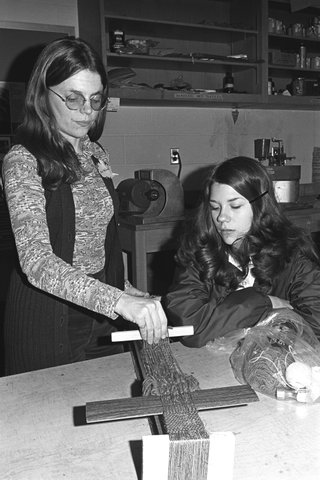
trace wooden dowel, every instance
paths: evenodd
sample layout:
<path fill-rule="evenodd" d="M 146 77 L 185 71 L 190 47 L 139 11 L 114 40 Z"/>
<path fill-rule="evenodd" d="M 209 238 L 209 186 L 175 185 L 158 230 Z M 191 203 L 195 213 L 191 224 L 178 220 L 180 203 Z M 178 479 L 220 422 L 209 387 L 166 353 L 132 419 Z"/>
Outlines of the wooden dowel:
<path fill-rule="evenodd" d="M 112 342 L 117 342 L 130 341 L 141 340 L 141 336 L 139 330 L 131 330 L 127 331 L 119 331 L 111 333 L 111 338 Z M 193 335 L 194 331 L 193 326 L 182 326 L 178 327 L 168 327 L 168 337 L 175 337 Z"/>

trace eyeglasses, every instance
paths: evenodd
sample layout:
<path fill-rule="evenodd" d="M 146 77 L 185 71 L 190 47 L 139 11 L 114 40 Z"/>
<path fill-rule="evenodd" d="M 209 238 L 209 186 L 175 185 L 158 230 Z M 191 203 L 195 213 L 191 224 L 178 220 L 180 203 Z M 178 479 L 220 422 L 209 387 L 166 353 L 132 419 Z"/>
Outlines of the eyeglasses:
<path fill-rule="evenodd" d="M 49 90 L 61 99 L 69 110 L 80 110 L 86 104 L 86 100 L 82 94 L 78 93 L 73 93 L 64 98 L 52 89 L 47 86 L 48 90 Z M 100 111 L 104 109 L 107 105 L 107 100 L 101 94 L 97 94 L 92 96 L 89 100 L 91 108 L 95 111 Z"/>

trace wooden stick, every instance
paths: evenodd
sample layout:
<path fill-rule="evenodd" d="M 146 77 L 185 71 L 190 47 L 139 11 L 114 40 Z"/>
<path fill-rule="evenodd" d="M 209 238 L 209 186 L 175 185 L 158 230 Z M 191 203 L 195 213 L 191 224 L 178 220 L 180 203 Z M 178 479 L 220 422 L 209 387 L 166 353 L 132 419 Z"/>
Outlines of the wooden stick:
<path fill-rule="evenodd" d="M 130 341 L 141 340 L 141 336 L 139 330 L 131 330 L 127 331 L 123 331 L 111 332 L 111 338 L 112 342 L 117 342 Z M 168 337 L 175 337 L 193 335 L 194 330 L 193 326 L 189 325 L 191 326 L 168 327 Z"/>
<path fill-rule="evenodd" d="M 126 398 L 112 400 L 89 402 L 86 405 L 86 421 L 90 423 L 123 419 L 160 415 L 164 412 L 160 396 L 151 395 L 147 396 Z M 197 390 L 192 393 L 193 399 L 197 409 L 200 411 L 218 408 L 244 405 L 259 400 L 256 394 L 249 385 L 239 385 L 237 386 L 225 387 L 202 390 Z"/>

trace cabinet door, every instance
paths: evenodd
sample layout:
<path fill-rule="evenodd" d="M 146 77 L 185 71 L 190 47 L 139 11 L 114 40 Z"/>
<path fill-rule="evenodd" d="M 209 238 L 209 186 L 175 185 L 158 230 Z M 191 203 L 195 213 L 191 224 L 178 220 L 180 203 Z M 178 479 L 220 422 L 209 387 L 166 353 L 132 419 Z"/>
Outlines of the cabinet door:
<path fill-rule="evenodd" d="M 140 103 L 146 101 L 155 103 L 168 101 L 177 104 L 196 103 L 209 104 L 231 104 L 257 102 L 261 101 L 262 85 L 261 66 L 263 62 L 261 50 L 261 15 L 260 0 L 182 0 L 164 0 L 160 2 L 155 0 L 108 0 L 101 3 L 104 22 L 102 33 L 105 50 L 104 54 L 111 84 L 110 95 L 120 97 L 123 103 Z M 234 93 L 223 92 L 223 78 L 229 72 L 234 78 Z"/>
<path fill-rule="evenodd" d="M 22 121 L 23 110 L 22 105 L 24 101 L 26 83 L 27 83 L 31 74 L 34 64 L 44 45 L 58 38 L 70 35 L 74 35 L 74 27 L 52 25 L 38 24 L 23 22 L 0 21 L 0 56 L 1 60 L 0 65 L 0 135 L 13 135 L 17 126 Z M 1 145 L 0 150 L 0 154 L 5 152 L 3 149 L 5 145 Z"/>
<path fill-rule="evenodd" d="M 16 22 L 0 21 L 0 32 L 1 37 L 0 48 L 0 81 L 15 82 L 27 82 L 33 67 L 35 61 L 43 47 L 50 42 L 61 37 L 75 34 L 74 27 Z"/>

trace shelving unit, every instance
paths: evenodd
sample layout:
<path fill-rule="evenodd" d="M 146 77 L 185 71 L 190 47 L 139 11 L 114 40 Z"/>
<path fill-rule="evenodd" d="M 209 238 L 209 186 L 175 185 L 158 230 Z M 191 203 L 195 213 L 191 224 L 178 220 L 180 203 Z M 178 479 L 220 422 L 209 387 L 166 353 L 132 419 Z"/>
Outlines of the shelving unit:
<path fill-rule="evenodd" d="M 126 17 L 109 14 L 105 18 L 105 26 L 107 49 L 107 69 L 129 67 L 136 73 L 129 86 L 124 86 L 117 90 L 111 89 L 111 94 L 115 94 L 128 99 L 134 97 L 142 98 L 167 99 L 181 101 L 200 99 L 222 101 L 225 95 L 221 95 L 223 77 L 228 70 L 233 74 L 237 91 L 241 94 L 255 94 L 259 93 L 256 79 L 259 66 L 257 59 L 257 30 L 215 26 L 190 23 L 175 22 L 166 20 L 155 20 L 150 18 L 142 20 L 134 17 Z M 149 50 L 148 55 L 111 53 L 112 47 L 110 41 L 111 32 L 120 28 L 125 32 L 127 38 L 142 39 L 152 42 L 158 47 Z M 250 58 L 243 60 L 227 58 L 231 55 L 240 54 L 244 52 L 250 52 Z M 179 83 L 188 87 L 179 92 Z"/>
<path fill-rule="evenodd" d="M 167 102 L 181 105 L 188 103 L 215 104 L 219 105 L 244 103 L 248 104 L 259 102 L 262 91 L 261 74 L 262 56 L 260 39 L 261 35 L 261 24 L 259 4 L 254 0 L 196 0 L 178 1 L 165 0 L 158 2 L 154 0 L 129 0 L 107 1 L 100 0 L 99 4 L 101 23 L 101 51 L 108 70 L 130 68 L 134 75 L 119 86 L 111 85 L 110 96 L 120 97 L 122 104 L 158 103 L 162 105 Z M 113 53 L 110 38 L 111 33 L 120 28 L 124 33 L 126 39 L 145 40 L 153 45 L 146 54 L 126 53 Z M 228 71 L 233 74 L 235 86 L 235 93 L 227 94 L 222 91 L 223 78 Z M 81 33 L 81 19 L 84 6 L 83 1 L 79 1 L 79 20 Z M 231 58 L 236 55 L 245 55 L 245 58 Z"/>
<path fill-rule="evenodd" d="M 307 8 L 293 13 L 290 8 L 290 0 L 282 0 L 272 1 L 268 0 L 268 17 L 266 25 L 268 25 L 268 19 L 274 19 L 282 23 L 284 27 L 283 32 L 276 33 L 271 31 L 269 25 L 267 33 L 268 57 L 270 57 L 270 52 L 274 50 L 288 54 L 293 60 L 292 64 L 280 63 L 272 63 L 272 59 L 268 58 L 268 77 L 272 77 L 276 90 L 285 90 L 296 78 L 301 77 L 311 86 L 320 78 L 320 61 L 319 68 L 306 67 L 302 69 L 294 63 L 294 58 L 299 52 L 300 45 L 303 44 L 306 48 L 307 56 L 316 57 L 320 56 L 320 27 L 318 37 L 315 30 L 313 33 L 307 31 L 312 22 L 315 17 L 320 18 L 320 8 Z M 320 82 L 318 91 L 314 88 L 312 93 L 310 87 L 308 94 L 302 96 L 296 95 L 286 97 L 282 95 L 269 96 L 267 103 L 272 106 L 276 106 L 317 109 L 320 107 Z M 304 29 L 304 33 L 293 33 L 294 26 L 300 24 Z"/>
<path fill-rule="evenodd" d="M 320 8 L 309 8 L 296 12 L 291 11 L 290 0 L 174 0 L 92 0 L 88 6 L 87 0 L 78 0 L 79 34 L 99 50 L 109 72 L 119 69 L 128 74 L 127 78 L 118 85 L 111 81 L 110 96 L 119 97 L 122 105 L 154 105 L 226 107 L 320 109 L 320 95 L 294 96 L 268 95 L 268 78 L 272 77 L 277 90 L 283 90 L 297 77 L 303 76 L 309 81 L 320 79 L 320 68 L 301 69 L 293 65 L 275 63 L 269 60 L 269 51 L 273 49 L 280 51 L 297 53 L 302 40 L 309 54 L 320 56 L 320 38 L 290 35 L 287 31 L 279 32 L 269 31 L 269 18 L 277 19 L 287 26 L 297 23 L 308 25 L 313 17 L 320 16 Z M 123 30 L 126 39 L 147 40 L 155 43 L 157 51 L 151 49 L 145 54 L 123 51 L 119 53 L 112 52 L 109 34 L 117 29 Z M 222 92 L 223 78 L 228 71 L 234 76 L 235 92 L 230 94 Z M 238 54 L 247 55 L 245 59 L 237 59 L 229 57 Z"/>

